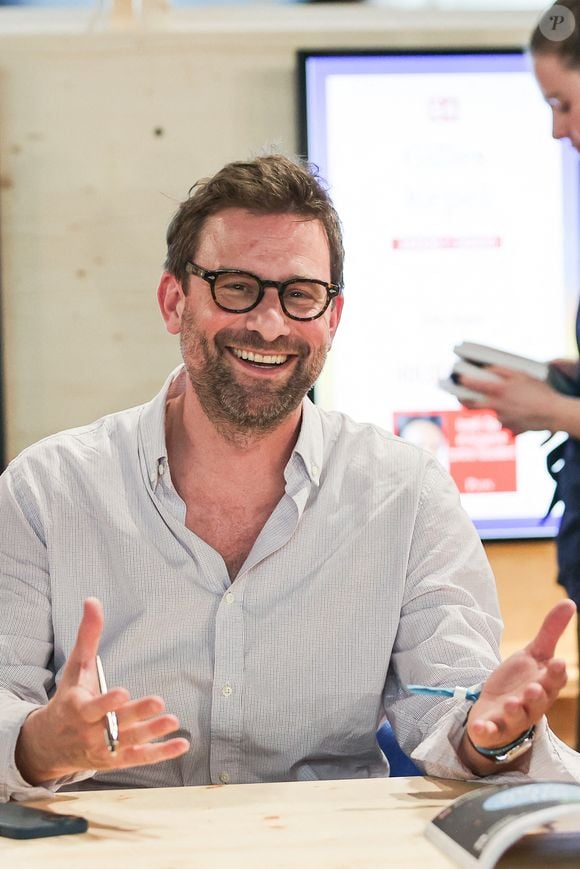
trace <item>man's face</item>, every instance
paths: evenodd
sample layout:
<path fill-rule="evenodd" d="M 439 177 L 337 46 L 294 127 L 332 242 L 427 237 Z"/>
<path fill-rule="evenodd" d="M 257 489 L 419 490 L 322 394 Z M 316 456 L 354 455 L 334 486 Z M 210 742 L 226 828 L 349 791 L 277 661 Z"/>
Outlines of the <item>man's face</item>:
<path fill-rule="evenodd" d="M 272 430 L 299 406 L 304 396 L 320 374 L 340 317 L 341 298 L 317 320 L 299 322 L 288 318 L 282 310 L 276 287 L 267 287 L 259 305 L 248 313 L 236 314 L 221 310 L 213 301 L 208 282 L 192 275 L 181 312 L 181 351 L 192 385 L 206 414 L 218 428 L 233 428 L 237 431 L 260 432 Z M 261 278 L 282 281 L 295 277 L 307 277 L 330 282 L 330 262 L 328 242 L 322 223 L 290 214 L 259 215 L 236 207 L 217 213 L 206 221 L 200 243 L 193 259 L 200 266 L 208 270 L 230 268 L 245 270 Z"/>
<path fill-rule="evenodd" d="M 568 138 L 576 151 L 580 151 L 580 69 L 568 69 L 564 67 L 558 57 L 552 54 L 539 54 L 534 57 L 534 71 L 541 90 L 552 110 L 553 120 L 553 135 L 555 139 Z"/>

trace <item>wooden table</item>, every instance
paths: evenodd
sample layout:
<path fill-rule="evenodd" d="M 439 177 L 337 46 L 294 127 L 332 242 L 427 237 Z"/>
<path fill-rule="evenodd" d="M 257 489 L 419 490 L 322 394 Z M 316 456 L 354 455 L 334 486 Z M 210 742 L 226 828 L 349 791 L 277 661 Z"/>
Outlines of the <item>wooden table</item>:
<path fill-rule="evenodd" d="M 422 835 L 425 823 L 453 799 L 471 787 L 463 783 L 418 777 L 408 778 L 105 791 L 58 795 L 29 805 L 85 816 L 91 824 L 86 834 L 22 841 L 0 838 L 0 866 L 9 869 L 32 867 L 122 869 L 185 869 L 213 867 L 264 869 L 349 869 L 353 867 L 403 867 L 438 869 L 453 864 Z M 515 862 L 502 860 L 501 866 L 546 865 L 524 856 Z"/>

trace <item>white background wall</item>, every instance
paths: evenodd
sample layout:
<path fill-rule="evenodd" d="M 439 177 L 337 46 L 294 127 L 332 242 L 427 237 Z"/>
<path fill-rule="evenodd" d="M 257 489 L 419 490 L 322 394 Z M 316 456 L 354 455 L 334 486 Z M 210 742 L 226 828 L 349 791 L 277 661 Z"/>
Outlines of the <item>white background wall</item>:
<path fill-rule="evenodd" d="M 105 413 L 146 400 L 154 393 L 178 358 L 177 342 L 166 334 L 156 308 L 155 291 L 165 252 L 164 235 L 170 216 L 195 180 L 218 169 L 224 162 L 253 155 L 272 145 L 293 154 L 298 146 L 295 50 L 302 48 L 344 47 L 515 46 L 524 44 L 537 13 L 398 12 L 379 7 L 326 4 L 318 5 L 176 10 L 136 21 L 98 19 L 78 10 L 0 9 L 0 214 L 6 442 L 8 458 L 47 433 L 87 422 Z"/>

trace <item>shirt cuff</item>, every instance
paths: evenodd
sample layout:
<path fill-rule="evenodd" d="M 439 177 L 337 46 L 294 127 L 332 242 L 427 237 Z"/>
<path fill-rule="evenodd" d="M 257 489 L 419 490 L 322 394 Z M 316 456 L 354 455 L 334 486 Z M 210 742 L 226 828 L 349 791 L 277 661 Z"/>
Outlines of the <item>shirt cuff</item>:
<path fill-rule="evenodd" d="M 566 782 L 580 782 L 580 755 L 556 737 L 547 725 L 547 721 L 544 716 L 537 725 L 533 745 L 528 754 L 529 762 L 526 770 L 503 771 L 498 764 L 498 772 L 487 776 L 478 776 L 468 767 L 461 762 L 457 753 L 464 734 L 465 720 L 471 703 L 463 702 L 454 707 L 440 719 L 438 725 L 412 753 L 411 759 L 419 764 L 427 775 L 458 780 L 483 782 L 491 784 L 548 780 Z"/>
<path fill-rule="evenodd" d="M 26 719 L 30 714 L 42 706 L 24 701 L 17 701 L 15 697 L 10 706 L 8 715 L 4 715 L 0 724 L 0 788 L 0 802 L 6 802 L 10 799 L 19 800 L 29 800 L 50 797 L 65 785 L 91 778 L 95 774 L 95 770 L 83 771 L 77 774 L 44 782 L 40 785 L 32 785 L 23 778 L 15 762 L 15 750 L 20 731 Z"/>

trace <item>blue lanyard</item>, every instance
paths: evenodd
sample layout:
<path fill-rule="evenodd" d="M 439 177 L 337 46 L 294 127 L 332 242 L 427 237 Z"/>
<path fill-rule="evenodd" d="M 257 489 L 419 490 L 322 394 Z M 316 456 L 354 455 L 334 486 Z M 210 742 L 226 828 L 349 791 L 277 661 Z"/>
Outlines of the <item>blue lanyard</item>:
<path fill-rule="evenodd" d="M 407 685 L 407 690 L 411 693 L 425 695 L 449 697 L 456 697 L 472 701 L 476 701 L 480 697 L 480 692 L 460 687 L 450 688 L 439 688 L 421 685 Z"/>

